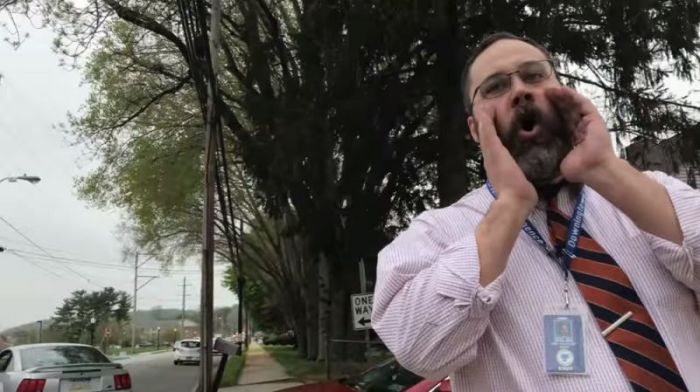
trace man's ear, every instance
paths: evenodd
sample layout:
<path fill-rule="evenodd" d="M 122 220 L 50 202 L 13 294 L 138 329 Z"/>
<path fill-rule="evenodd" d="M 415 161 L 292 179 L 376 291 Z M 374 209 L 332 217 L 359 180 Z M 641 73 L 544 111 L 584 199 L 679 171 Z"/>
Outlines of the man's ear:
<path fill-rule="evenodd" d="M 468 115 L 467 121 L 471 137 L 477 143 L 479 143 L 479 138 L 476 119 L 475 119 L 473 115 Z"/>

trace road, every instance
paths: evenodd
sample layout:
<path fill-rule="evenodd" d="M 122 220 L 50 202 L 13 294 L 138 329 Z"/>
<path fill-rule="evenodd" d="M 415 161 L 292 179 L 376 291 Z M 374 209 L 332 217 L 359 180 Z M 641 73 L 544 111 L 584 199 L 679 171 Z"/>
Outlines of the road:
<path fill-rule="evenodd" d="M 173 352 L 165 352 L 163 353 L 138 355 L 129 359 L 115 361 L 123 364 L 126 369 L 130 372 L 134 392 L 192 392 L 198 381 L 199 375 L 199 367 L 196 365 L 173 365 Z M 214 357 L 214 366 L 218 366 L 219 357 Z"/>

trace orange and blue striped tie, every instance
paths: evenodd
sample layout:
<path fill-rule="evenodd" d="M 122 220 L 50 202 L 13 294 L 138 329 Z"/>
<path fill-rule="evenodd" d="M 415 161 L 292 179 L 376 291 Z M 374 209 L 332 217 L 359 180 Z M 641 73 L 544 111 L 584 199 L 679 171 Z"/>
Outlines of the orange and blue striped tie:
<path fill-rule="evenodd" d="M 615 261 L 583 228 L 576 251 L 576 258 L 571 262 L 570 269 L 580 291 L 587 302 L 602 331 L 629 311 L 633 313 L 632 317 L 624 322 L 605 338 L 623 371 L 635 391 L 687 391 L 685 384 L 671 355 L 664 341 L 626 274 Z M 560 251 L 568 232 L 569 218 L 554 206 L 550 204 L 547 213 L 551 238 L 556 248 Z"/>

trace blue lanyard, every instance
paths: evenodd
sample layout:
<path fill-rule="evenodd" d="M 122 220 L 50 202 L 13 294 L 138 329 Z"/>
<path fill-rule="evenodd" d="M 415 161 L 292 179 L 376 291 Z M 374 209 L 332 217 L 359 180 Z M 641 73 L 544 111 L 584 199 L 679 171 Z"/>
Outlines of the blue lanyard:
<path fill-rule="evenodd" d="M 558 263 L 565 273 L 565 277 L 568 277 L 568 272 L 571 261 L 575 258 L 575 253 L 580 237 L 585 208 L 585 198 L 584 191 L 581 190 L 577 198 L 574 214 L 569 223 L 567 239 L 560 255 L 554 248 L 550 247 L 532 223 L 527 219 L 523 226 L 523 231 L 529 235 L 534 241 L 538 243 L 548 256 Z M 498 197 L 492 183 L 487 182 L 487 188 L 494 198 Z"/>

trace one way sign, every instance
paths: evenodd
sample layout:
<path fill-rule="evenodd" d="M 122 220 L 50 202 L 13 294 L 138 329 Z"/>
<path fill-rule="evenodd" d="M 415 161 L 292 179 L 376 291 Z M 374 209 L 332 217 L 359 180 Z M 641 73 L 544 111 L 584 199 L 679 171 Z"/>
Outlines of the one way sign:
<path fill-rule="evenodd" d="M 353 326 L 355 330 L 366 330 L 372 328 L 371 321 L 373 294 L 355 294 L 351 296 L 351 303 L 353 318 Z"/>

